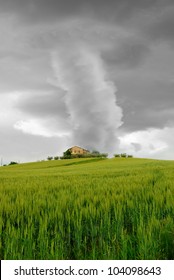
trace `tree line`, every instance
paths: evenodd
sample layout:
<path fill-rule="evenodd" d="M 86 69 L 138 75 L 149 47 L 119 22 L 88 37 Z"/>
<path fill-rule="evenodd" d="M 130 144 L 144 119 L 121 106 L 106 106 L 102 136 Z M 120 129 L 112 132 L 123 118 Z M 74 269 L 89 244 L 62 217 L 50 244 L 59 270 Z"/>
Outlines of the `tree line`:
<path fill-rule="evenodd" d="M 108 154 L 106 153 L 100 153 L 99 151 L 95 150 L 87 154 L 72 154 L 70 150 L 69 149 L 67 150 L 63 153 L 63 156 L 54 156 L 56 157 L 49 156 L 48 155 L 47 160 L 57 160 L 66 159 L 83 158 L 95 158 L 93 157 L 107 158 L 108 156 Z M 133 158 L 133 155 L 131 155 L 124 153 L 120 153 L 122 154 L 114 154 L 115 159 L 116 158 L 120 157 L 121 158 Z"/>

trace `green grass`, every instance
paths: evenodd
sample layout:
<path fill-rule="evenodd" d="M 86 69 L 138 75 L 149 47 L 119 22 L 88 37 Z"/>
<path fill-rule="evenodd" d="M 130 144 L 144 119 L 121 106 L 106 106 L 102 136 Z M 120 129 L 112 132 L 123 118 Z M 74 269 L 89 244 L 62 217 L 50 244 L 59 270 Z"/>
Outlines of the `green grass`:
<path fill-rule="evenodd" d="M 107 259 L 174 259 L 174 161 L 163 161 L 143 159 L 124 159 L 120 158 L 106 159 L 79 159 L 30 163 L 4 167 L 0 167 L 0 259 L 7 259 Z"/>

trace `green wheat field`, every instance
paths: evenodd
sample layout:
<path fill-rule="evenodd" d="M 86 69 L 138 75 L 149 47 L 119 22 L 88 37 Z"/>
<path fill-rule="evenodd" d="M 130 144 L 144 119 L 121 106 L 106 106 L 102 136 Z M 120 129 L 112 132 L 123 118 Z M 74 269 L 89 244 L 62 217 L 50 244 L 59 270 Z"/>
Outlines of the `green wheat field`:
<path fill-rule="evenodd" d="M 127 259 L 140 260 L 147 259 L 157 260 L 162 259 L 166 260 L 174 259 L 174 161 L 165 161 L 144 159 L 124 158 L 103 159 L 98 158 L 82 159 L 59 160 L 20 164 L 12 166 L 0 167 L 0 258 L 7 260 L 37 259 L 78 260 Z"/>

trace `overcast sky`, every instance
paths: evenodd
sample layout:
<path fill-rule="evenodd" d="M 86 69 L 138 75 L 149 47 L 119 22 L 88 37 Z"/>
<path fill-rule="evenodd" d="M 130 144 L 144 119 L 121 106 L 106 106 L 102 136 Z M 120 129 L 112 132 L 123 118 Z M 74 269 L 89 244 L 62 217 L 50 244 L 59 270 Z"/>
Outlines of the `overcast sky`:
<path fill-rule="evenodd" d="M 4 163 L 11 161 L 18 161 L 22 162 L 42 160 L 50 156 L 62 155 L 63 151 L 74 145 L 79 145 L 83 147 L 113 154 L 123 152 L 139 157 L 166 159 L 174 159 L 174 27 L 174 0 L 168 0 L 39 0 L 0 0 L 0 7 L 0 156 Z"/>

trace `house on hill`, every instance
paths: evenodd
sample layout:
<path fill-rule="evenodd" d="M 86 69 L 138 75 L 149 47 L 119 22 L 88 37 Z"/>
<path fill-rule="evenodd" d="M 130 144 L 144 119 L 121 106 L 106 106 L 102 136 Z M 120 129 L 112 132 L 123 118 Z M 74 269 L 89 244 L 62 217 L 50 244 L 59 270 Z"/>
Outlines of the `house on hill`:
<path fill-rule="evenodd" d="M 74 146 L 68 149 L 71 153 L 73 155 L 80 154 L 85 155 L 83 154 L 88 154 L 91 152 L 87 150 L 78 146 Z"/>

